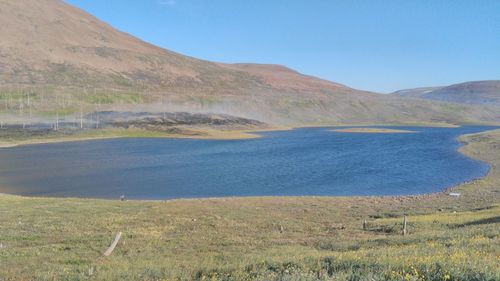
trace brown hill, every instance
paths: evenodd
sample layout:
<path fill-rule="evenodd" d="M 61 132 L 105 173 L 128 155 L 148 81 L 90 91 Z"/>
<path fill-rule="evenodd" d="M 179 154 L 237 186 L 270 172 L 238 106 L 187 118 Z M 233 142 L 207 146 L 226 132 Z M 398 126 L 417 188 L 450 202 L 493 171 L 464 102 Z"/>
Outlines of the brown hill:
<path fill-rule="evenodd" d="M 63 107 L 66 112 L 80 108 L 83 104 L 89 109 L 105 104 L 108 109 L 139 109 L 209 111 L 247 117 L 273 123 L 292 124 L 345 123 L 459 122 L 498 121 L 500 116 L 498 108 L 482 108 L 458 105 L 436 104 L 427 101 L 409 100 L 399 97 L 358 91 L 343 85 L 304 75 L 282 66 L 250 64 L 224 64 L 205 61 L 181 55 L 152 45 L 119 31 L 81 10 L 58 0 L 0 0 L 0 80 L 2 87 L 2 96 L 5 103 L 3 111 L 20 112 L 29 105 L 36 111 L 49 111 L 55 107 Z"/>

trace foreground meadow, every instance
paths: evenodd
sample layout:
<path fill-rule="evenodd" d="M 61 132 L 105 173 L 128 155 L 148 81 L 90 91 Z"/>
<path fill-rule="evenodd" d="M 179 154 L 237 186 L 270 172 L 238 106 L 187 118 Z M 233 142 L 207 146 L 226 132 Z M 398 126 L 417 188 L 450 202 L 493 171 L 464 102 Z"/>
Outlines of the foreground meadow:
<path fill-rule="evenodd" d="M 500 280 L 500 170 L 500 130 L 461 137 L 465 145 L 460 151 L 470 156 L 490 163 L 492 167 L 487 177 L 455 188 L 452 192 L 461 193 L 459 197 L 449 196 L 447 192 L 429 195 L 398 197 L 297 197 L 198 199 L 146 202 L 139 201 L 27 198 L 0 194 L 0 280 L 265 280 Z M 109 258 L 101 256 L 119 231 L 124 235 Z M 408 235 L 402 237 L 401 230 L 404 213 L 409 216 Z"/>

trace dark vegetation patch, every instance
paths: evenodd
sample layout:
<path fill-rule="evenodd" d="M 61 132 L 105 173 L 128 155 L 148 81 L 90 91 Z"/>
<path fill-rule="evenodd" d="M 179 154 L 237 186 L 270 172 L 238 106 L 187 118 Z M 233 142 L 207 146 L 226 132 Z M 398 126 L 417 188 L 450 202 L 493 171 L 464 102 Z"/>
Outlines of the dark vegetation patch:
<path fill-rule="evenodd" d="M 113 126 L 127 128 L 131 126 L 139 128 L 150 129 L 155 129 L 173 126 L 179 126 L 183 125 L 192 126 L 209 126 L 233 128 L 261 128 L 266 126 L 266 124 L 255 120 L 219 114 L 193 114 L 184 112 L 172 113 L 169 112 L 160 114 L 134 114 L 135 118 L 125 117 L 128 119 L 116 118 L 113 117 L 114 113 L 110 112 L 104 112 L 101 116 Z"/>

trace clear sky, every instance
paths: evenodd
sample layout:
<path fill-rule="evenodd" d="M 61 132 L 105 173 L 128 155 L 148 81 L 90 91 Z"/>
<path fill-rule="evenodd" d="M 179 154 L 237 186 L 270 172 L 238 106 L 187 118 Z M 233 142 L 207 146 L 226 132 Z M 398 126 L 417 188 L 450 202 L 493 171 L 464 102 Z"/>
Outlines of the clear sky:
<path fill-rule="evenodd" d="M 444 85 L 475 80 L 500 79 L 500 0 L 104 0 L 67 0 L 66 2 L 76 5 L 115 27 L 156 45 L 187 55 L 213 61 L 271 63 L 286 65 L 303 73 L 313 75 L 360 89 L 385 92 L 414 87 Z"/>

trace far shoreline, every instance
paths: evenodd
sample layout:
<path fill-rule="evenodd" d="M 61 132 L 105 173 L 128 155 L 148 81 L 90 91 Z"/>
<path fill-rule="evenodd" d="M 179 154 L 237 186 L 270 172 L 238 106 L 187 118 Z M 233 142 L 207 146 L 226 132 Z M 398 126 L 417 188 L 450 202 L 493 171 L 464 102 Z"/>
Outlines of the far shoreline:
<path fill-rule="evenodd" d="M 263 136 L 258 133 L 276 131 L 286 131 L 304 128 L 317 128 L 342 127 L 337 130 L 347 130 L 343 127 L 351 127 L 352 131 L 343 131 L 346 133 L 356 133 L 355 129 L 362 127 L 403 127 L 407 126 L 414 127 L 456 128 L 469 124 L 461 124 L 461 125 L 442 123 L 432 123 L 382 124 L 378 123 L 338 124 L 318 124 L 291 126 L 276 126 L 272 125 L 268 128 L 261 128 L 238 130 L 219 130 L 211 128 L 194 128 L 193 132 L 201 134 L 188 135 L 184 134 L 175 134 L 156 131 L 151 131 L 136 129 L 104 129 L 83 131 L 81 134 L 41 138 L 15 140 L 7 141 L 0 141 L 0 149 L 11 148 L 28 145 L 47 144 L 86 141 L 131 138 L 154 138 L 177 139 L 212 140 L 236 140 L 255 139 Z M 379 128 L 380 131 L 385 130 L 402 131 L 404 130 L 388 129 Z M 487 124 L 470 124 L 480 126 Z M 376 132 L 380 134 L 386 132 Z"/>
<path fill-rule="evenodd" d="M 194 131 L 201 134 L 195 135 L 174 134 L 155 131 L 138 130 L 116 129 L 106 129 L 82 132 L 84 134 L 58 137 L 39 138 L 22 140 L 16 140 L 9 142 L 0 142 L 0 149 L 5 148 L 11 148 L 28 145 L 61 143 L 87 141 L 93 141 L 113 139 L 145 139 L 149 138 L 180 139 L 207 140 L 239 140 L 260 138 L 262 136 L 257 133 L 263 132 L 291 130 L 295 128 L 287 127 L 270 127 L 270 128 L 239 130 L 219 130 L 203 128 Z"/>

